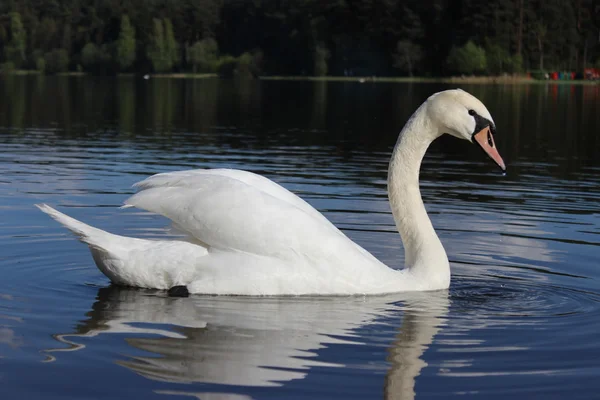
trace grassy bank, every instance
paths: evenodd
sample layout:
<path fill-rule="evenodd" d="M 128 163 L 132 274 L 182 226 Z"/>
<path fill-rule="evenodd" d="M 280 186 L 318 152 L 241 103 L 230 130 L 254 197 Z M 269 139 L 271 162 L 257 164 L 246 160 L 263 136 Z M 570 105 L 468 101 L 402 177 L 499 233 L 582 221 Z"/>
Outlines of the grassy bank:
<path fill-rule="evenodd" d="M 163 74 L 147 74 L 148 78 L 168 78 L 183 79 L 181 78 L 190 79 L 196 79 L 215 78 L 219 76 L 214 73 L 203 73 L 199 74 L 189 73 L 167 73 Z M 10 71 L 0 71 L 0 75 L 45 75 L 37 70 L 12 70 Z M 71 71 L 69 72 L 63 72 L 54 74 L 48 76 L 84 76 L 91 75 L 85 72 Z M 118 73 L 115 77 L 141 77 L 146 75 L 134 73 Z"/>
<path fill-rule="evenodd" d="M 526 76 L 515 76 L 503 75 L 501 76 L 474 76 L 454 77 L 440 78 L 418 77 L 360 77 L 330 76 L 314 77 L 316 76 L 264 76 L 259 78 L 263 80 L 299 80 L 322 81 L 359 82 L 363 83 L 368 82 L 417 83 L 441 83 L 464 84 L 574 84 L 578 85 L 585 84 L 599 84 L 599 81 L 579 80 L 560 80 L 556 81 L 550 80 L 538 80 L 530 78 Z"/>
<path fill-rule="evenodd" d="M 259 80 L 316 81 L 349 82 L 357 82 L 364 83 L 369 82 L 392 83 L 439 83 L 462 84 L 556 84 L 579 85 L 593 85 L 600 84 L 600 81 L 580 80 L 538 80 L 522 75 L 503 75 L 499 76 L 467 76 L 438 78 L 424 77 L 379 77 L 355 76 L 351 77 L 341 76 L 261 76 Z M 163 73 L 142 75 L 134 73 L 119 73 L 115 77 L 148 77 L 148 79 L 161 78 L 184 79 L 201 79 L 218 78 L 218 74 L 214 73 Z M 41 75 L 40 72 L 33 70 L 14 70 L 1 73 L 8 75 Z M 84 76 L 89 75 L 85 72 L 65 72 L 56 74 L 56 76 Z"/>
<path fill-rule="evenodd" d="M 197 79 L 216 78 L 219 76 L 215 73 L 204 73 L 200 74 L 188 73 L 167 73 L 165 74 L 149 74 L 148 77 L 151 78 L 163 78 L 186 79 Z"/>

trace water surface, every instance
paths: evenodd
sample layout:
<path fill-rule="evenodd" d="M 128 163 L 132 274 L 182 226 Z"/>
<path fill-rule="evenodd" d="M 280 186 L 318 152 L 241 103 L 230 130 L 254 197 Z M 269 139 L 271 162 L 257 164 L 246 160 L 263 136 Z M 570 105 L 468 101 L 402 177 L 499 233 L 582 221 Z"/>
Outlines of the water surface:
<path fill-rule="evenodd" d="M 470 398 L 592 398 L 600 391 L 600 353 L 600 139 L 599 86 L 464 86 L 488 105 L 499 130 L 497 142 L 509 169 L 504 178 L 475 146 L 449 137 L 434 142 L 421 169 L 422 196 L 451 261 L 453 280 L 449 291 L 369 297 L 329 298 L 249 298 L 196 296 L 173 300 L 161 292 L 115 287 L 96 269 L 86 247 L 32 205 L 44 201 L 81 220 L 114 233 L 142 237 L 165 237 L 166 219 L 136 210 L 118 210 L 136 182 L 156 172 L 213 167 L 241 168 L 266 175 L 305 198 L 357 242 L 395 269 L 403 266 L 403 251 L 386 198 L 387 162 L 399 130 L 416 107 L 432 93 L 447 87 L 439 84 L 406 84 L 301 82 L 37 77 L 13 77 L 0 79 L 0 384 L 3 399 L 129 399 L 133 398 L 266 399 L 294 398 L 351 399 Z"/>

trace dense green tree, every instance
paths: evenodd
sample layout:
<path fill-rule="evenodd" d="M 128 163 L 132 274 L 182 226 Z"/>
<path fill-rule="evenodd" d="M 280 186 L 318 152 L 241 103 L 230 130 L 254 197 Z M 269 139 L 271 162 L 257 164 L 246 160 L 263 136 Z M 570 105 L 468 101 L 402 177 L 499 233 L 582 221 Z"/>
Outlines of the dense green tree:
<path fill-rule="evenodd" d="M 154 29 L 153 34 L 148 45 L 147 52 L 147 56 L 151 63 L 154 71 L 159 72 L 163 72 L 169 70 L 169 61 L 167 56 L 163 23 L 161 19 L 154 19 L 153 21 Z"/>
<path fill-rule="evenodd" d="M 218 58 L 219 54 L 217 42 L 214 39 L 210 38 L 195 43 L 186 49 L 186 60 L 192 67 L 194 72 L 215 72 L 218 67 Z"/>
<path fill-rule="evenodd" d="M 68 68 L 69 58 L 67 50 L 63 49 L 54 49 L 44 55 L 44 59 L 45 67 L 45 71 L 52 74 L 57 73 L 66 72 Z"/>
<path fill-rule="evenodd" d="M 442 75 L 471 69 L 472 65 L 458 66 L 457 50 L 469 42 L 484 51 L 487 66 L 484 72 L 494 74 L 527 70 L 581 70 L 586 66 L 593 65 L 600 56 L 600 3 L 596 0 L 432 0 L 350 0 L 340 1 L 298 0 L 294 1 L 266 0 L 243 1 L 239 0 L 93 0 L 13 0 L 0 2 L 0 63 L 10 62 L 13 67 L 38 69 L 43 58 L 47 72 L 56 70 L 56 61 L 64 59 L 64 51 L 59 58 L 55 49 L 65 50 L 69 69 L 76 70 L 82 67 L 93 73 L 113 73 L 121 71 L 194 71 L 214 70 L 253 75 L 266 74 Z M 204 47 L 208 40 L 215 41 L 218 54 Z M 452 50 L 455 64 L 446 63 Z M 85 61 L 83 49 L 87 46 Z"/>
<path fill-rule="evenodd" d="M 174 37 L 172 22 L 168 19 L 163 20 L 155 19 L 153 20 L 154 30 L 147 52 L 148 57 L 152 64 L 154 71 L 159 72 L 163 72 L 170 71 L 178 62 L 178 45 Z"/>
<path fill-rule="evenodd" d="M 26 35 L 27 35 L 22 23 L 20 14 L 17 12 L 12 12 L 10 15 L 10 25 L 11 39 L 9 45 L 5 47 L 5 54 L 8 61 L 13 63 L 14 66 L 18 68 L 26 61 Z"/>
<path fill-rule="evenodd" d="M 537 46 L 537 52 L 539 59 L 539 64 L 538 68 L 541 70 L 544 70 L 544 46 L 546 42 L 546 37 L 548 30 L 547 25 L 546 25 L 543 20 L 537 22 L 534 26 L 532 30 L 532 36 Z"/>
<path fill-rule="evenodd" d="M 110 55 L 105 46 L 98 46 L 93 43 L 87 43 L 83 48 L 81 52 L 81 62 L 83 66 L 87 71 L 99 73 L 106 73 L 110 66 L 111 59 Z"/>
<path fill-rule="evenodd" d="M 47 17 L 43 17 L 35 31 L 35 36 L 33 40 L 32 47 L 34 48 L 38 48 L 46 52 L 59 45 L 57 41 L 58 35 L 58 30 L 56 21 L 54 19 Z"/>
<path fill-rule="evenodd" d="M 469 74 L 480 73 L 486 70 L 487 66 L 486 54 L 484 49 L 476 45 L 471 41 L 469 41 L 462 46 L 452 48 L 448 57 L 447 62 L 450 69 L 455 72 L 463 74 Z"/>
<path fill-rule="evenodd" d="M 164 44 L 164 48 L 166 53 L 166 57 L 168 65 L 168 69 L 171 69 L 179 64 L 179 46 L 175 38 L 173 28 L 172 22 L 168 18 L 163 21 L 165 29 Z"/>
<path fill-rule="evenodd" d="M 485 46 L 486 62 L 487 72 L 494 75 L 503 73 L 504 72 L 514 72 L 513 59 L 507 50 L 503 47 L 495 43 L 488 41 Z"/>
<path fill-rule="evenodd" d="M 36 69 L 38 72 L 45 73 L 46 71 L 46 62 L 44 57 L 39 57 L 35 59 L 35 63 Z"/>
<path fill-rule="evenodd" d="M 44 55 L 44 53 L 39 49 L 35 49 L 32 53 L 30 57 L 32 63 L 37 71 L 42 73 L 46 72 L 46 61 Z"/>
<path fill-rule="evenodd" d="M 8 37 L 7 32 L 3 25 L 0 24 L 0 45 L 5 46 L 8 44 Z"/>
<path fill-rule="evenodd" d="M 232 77 L 236 75 L 238 64 L 238 60 L 232 56 L 229 55 L 221 57 L 218 61 L 217 70 L 218 75 L 224 77 Z"/>
<path fill-rule="evenodd" d="M 321 43 L 316 46 L 314 53 L 314 76 L 323 76 L 327 75 L 328 71 L 328 60 L 330 57 L 330 53 L 328 49 L 324 46 L 325 45 Z"/>
<path fill-rule="evenodd" d="M 127 15 L 123 15 L 121 19 L 121 23 L 119 35 L 116 45 L 116 60 L 122 71 L 123 70 L 127 70 L 132 66 L 136 58 L 136 50 L 135 29 L 133 28 Z"/>
<path fill-rule="evenodd" d="M 397 42 L 396 51 L 393 55 L 394 61 L 394 67 L 406 72 L 409 76 L 413 77 L 413 72 L 422 58 L 422 51 L 420 46 L 409 40 L 401 40 Z"/>
<path fill-rule="evenodd" d="M 61 48 L 67 50 L 68 53 L 71 53 L 72 41 L 71 25 L 68 23 L 64 24 Z"/>

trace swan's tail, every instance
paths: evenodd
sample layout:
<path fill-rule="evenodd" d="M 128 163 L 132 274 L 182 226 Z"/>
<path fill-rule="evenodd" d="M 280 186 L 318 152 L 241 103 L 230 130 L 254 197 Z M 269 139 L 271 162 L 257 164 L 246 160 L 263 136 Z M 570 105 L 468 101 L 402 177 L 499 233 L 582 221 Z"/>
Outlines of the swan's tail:
<path fill-rule="evenodd" d="M 93 247 L 102 248 L 102 242 L 103 242 L 113 235 L 100 229 L 93 227 L 66 215 L 45 204 L 35 204 L 39 209 L 60 223 L 76 235 L 79 239 L 81 241 Z"/>

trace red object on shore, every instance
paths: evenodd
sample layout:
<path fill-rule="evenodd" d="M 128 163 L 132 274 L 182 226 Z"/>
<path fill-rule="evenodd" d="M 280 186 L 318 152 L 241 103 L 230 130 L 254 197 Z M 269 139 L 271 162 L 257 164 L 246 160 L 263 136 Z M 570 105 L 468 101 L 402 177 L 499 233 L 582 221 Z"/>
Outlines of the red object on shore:
<path fill-rule="evenodd" d="M 584 71 L 584 79 L 591 79 L 593 80 L 600 79 L 600 68 L 585 68 Z"/>

